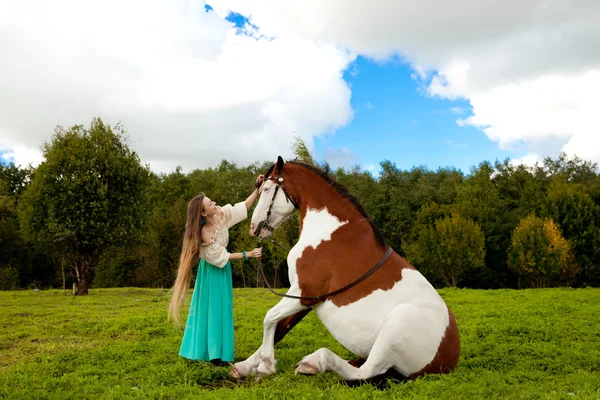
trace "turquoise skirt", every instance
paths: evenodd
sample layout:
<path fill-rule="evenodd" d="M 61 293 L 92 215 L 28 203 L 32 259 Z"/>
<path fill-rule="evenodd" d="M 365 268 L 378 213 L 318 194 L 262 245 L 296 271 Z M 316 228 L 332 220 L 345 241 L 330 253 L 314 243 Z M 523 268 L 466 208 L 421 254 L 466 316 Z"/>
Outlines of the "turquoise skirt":
<path fill-rule="evenodd" d="M 230 261 L 222 268 L 212 265 L 201 259 L 199 264 L 197 276 L 183 338 L 180 349 L 179 355 L 187 359 L 209 361 L 213 360 L 234 361 L 234 332 L 232 294 L 232 273 Z"/>

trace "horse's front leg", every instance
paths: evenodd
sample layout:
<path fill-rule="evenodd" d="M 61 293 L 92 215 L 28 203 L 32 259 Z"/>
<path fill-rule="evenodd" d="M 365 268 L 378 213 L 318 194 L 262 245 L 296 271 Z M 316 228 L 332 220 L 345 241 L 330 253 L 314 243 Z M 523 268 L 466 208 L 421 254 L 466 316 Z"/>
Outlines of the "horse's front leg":
<path fill-rule="evenodd" d="M 254 354 L 244 361 L 235 364 L 231 372 L 231 375 L 239 378 L 250 374 L 257 370 L 259 376 L 268 375 L 275 373 L 274 342 L 275 331 L 278 322 L 307 308 L 300 304 L 300 300 L 288 298 L 283 298 L 280 302 L 268 311 L 263 322 L 263 341 L 261 346 Z M 290 288 L 287 294 L 296 293 L 300 291 L 294 288 Z"/>

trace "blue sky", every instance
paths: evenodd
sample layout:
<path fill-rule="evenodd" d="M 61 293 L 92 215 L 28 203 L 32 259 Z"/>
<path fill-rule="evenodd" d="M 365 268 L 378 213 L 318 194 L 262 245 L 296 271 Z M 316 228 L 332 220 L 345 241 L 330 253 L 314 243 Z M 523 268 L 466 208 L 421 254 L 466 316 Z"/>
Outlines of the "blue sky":
<path fill-rule="evenodd" d="M 398 168 L 409 169 L 415 166 L 424 165 L 434 170 L 440 167 L 453 166 L 466 172 L 484 160 L 492 161 L 515 156 L 507 151 L 501 151 L 496 143 L 489 140 L 481 130 L 471 127 L 459 127 L 455 120 L 471 115 L 471 108 L 469 102 L 464 100 L 453 101 L 430 97 L 419 92 L 419 83 L 411 77 L 413 73 L 409 65 L 397 60 L 380 63 L 359 56 L 354 65 L 345 72 L 344 79 L 350 84 L 352 91 L 351 105 L 355 112 L 353 120 L 346 126 L 336 131 L 334 135 L 325 135 L 315 141 L 317 154 L 325 155 L 328 148 L 337 148 L 346 147 L 357 156 L 357 163 L 362 166 L 370 164 L 378 166 L 380 161 L 389 160 L 395 163 Z"/>
<path fill-rule="evenodd" d="M 10 151 L 7 149 L 0 149 L 0 164 L 5 165 L 6 165 L 11 162 L 14 162 L 14 159 L 7 154 Z"/>

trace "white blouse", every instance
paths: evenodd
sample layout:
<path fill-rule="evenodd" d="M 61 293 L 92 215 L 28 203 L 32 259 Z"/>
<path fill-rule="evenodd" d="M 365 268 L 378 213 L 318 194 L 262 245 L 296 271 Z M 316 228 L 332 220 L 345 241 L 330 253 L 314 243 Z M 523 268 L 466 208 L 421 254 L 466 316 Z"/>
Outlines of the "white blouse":
<path fill-rule="evenodd" d="M 229 240 L 229 228 L 242 221 L 247 218 L 247 210 L 244 201 L 234 205 L 228 204 L 218 208 L 222 213 L 222 217 L 219 226 L 215 229 L 215 233 L 212 239 L 207 243 L 202 243 L 199 256 L 207 262 L 220 268 L 224 267 L 229 259 L 230 253 L 226 250 Z"/>

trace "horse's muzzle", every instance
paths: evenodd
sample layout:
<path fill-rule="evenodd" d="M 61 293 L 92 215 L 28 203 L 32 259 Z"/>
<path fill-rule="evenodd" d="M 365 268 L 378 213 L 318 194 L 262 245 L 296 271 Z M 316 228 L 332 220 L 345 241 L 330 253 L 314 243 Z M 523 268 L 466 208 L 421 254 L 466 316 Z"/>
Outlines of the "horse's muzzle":
<path fill-rule="evenodd" d="M 267 224 L 266 221 L 263 221 L 259 222 L 256 228 L 253 233 L 253 236 L 257 237 L 262 238 L 269 236 L 270 236 L 274 228 Z M 264 234 L 262 233 L 265 232 Z"/>

